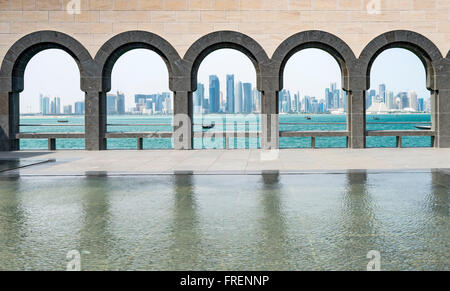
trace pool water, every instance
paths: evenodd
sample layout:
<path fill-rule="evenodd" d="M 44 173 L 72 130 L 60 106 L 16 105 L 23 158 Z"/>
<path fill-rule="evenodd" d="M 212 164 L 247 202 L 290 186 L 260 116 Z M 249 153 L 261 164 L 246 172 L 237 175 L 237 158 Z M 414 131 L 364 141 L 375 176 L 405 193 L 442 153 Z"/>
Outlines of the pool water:
<path fill-rule="evenodd" d="M 65 270 L 69 260 L 67 254 L 74 250 L 81 254 L 81 270 L 366 270 L 370 260 L 366 257 L 371 250 L 379 251 L 381 270 L 450 270 L 450 224 L 449 215 L 450 175 L 444 171 L 418 172 L 388 172 L 382 173 L 354 171 L 334 174 L 204 175 L 118 176 L 112 177 L 25 177 L 0 179 L 0 270 Z"/>

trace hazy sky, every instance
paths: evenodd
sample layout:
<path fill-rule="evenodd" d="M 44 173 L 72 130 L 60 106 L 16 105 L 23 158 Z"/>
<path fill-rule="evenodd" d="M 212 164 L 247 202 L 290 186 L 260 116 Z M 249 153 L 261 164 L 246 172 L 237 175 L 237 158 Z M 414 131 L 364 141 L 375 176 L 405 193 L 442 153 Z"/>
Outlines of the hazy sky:
<path fill-rule="evenodd" d="M 62 105 L 72 104 L 84 99 L 84 93 L 80 90 L 79 71 L 75 62 L 66 52 L 56 49 L 49 49 L 38 54 L 30 60 L 25 72 L 25 89 L 21 94 L 21 113 L 35 112 L 39 111 L 39 94 L 41 93 L 50 97 L 60 96 Z M 165 64 L 157 54 L 151 51 L 143 49 L 137 49 L 124 54 L 115 64 L 112 77 L 112 92 L 120 91 L 126 93 L 126 109 L 133 107 L 135 93 L 149 93 L 168 92 L 168 72 Z M 296 92 L 300 91 L 301 96 L 307 95 L 323 98 L 325 89 L 332 82 L 336 82 L 339 87 L 341 82 L 340 72 L 337 62 L 327 53 L 318 49 L 306 49 L 294 55 L 287 63 L 284 74 L 284 85 L 286 89 Z M 419 97 L 429 97 L 429 92 L 426 88 L 425 73 L 423 65 L 413 53 L 403 49 L 389 49 L 382 53 L 375 61 L 372 68 L 371 79 L 372 88 L 378 90 L 378 85 L 382 83 L 387 84 L 387 89 L 396 92 L 414 90 L 418 93 Z M 214 74 L 219 76 L 222 93 L 226 91 L 226 74 L 234 74 L 236 79 L 256 85 L 256 73 L 253 65 L 245 55 L 235 50 L 227 49 L 222 49 L 209 54 L 202 63 L 199 69 L 198 81 L 205 84 L 206 95 L 208 91 L 209 75 Z"/>

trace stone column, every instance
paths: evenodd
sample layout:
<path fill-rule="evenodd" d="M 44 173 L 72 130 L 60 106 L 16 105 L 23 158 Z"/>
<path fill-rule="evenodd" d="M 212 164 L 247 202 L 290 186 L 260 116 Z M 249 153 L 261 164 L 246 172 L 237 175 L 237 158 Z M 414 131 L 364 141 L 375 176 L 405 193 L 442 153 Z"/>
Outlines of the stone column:
<path fill-rule="evenodd" d="M 19 93 L 7 92 L 2 92 L 0 95 L 0 151 L 12 151 L 19 150 L 19 141 L 16 137 L 16 134 L 19 133 L 19 121 L 20 116 L 19 107 Z"/>
<path fill-rule="evenodd" d="M 106 142 L 105 138 L 106 128 L 106 93 L 95 91 L 90 91 L 85 93 L 85 144 L 86 150 L 95 151 L 102 150 L 106 150 Z"/>
<path fill-rule="evenodd" d="M 436 72 L 434 82 L 435 86 L 434 91 L 431 92 L 431 114 L 432 128 L 436 133 L 434 141 L 434 146 L 440 148 L 450 148 L 450 61 L 450 52 L 447 57 L 435 62 L 434 65 Z"/>
<path fill-rule="evenodd" d="M 261 145 L 263 149 L 279 149 L 279 132 L 278 99 L 278 91 L 263 91 L 261 95 L 261 129 L 262 133 L 261 140 Z"/>
<path fill-rule="evenodd" d="M 435 112 L 432 117 L 433 119 L 433 127 L 436 132 L 436 137 L 434 146 L 440 148 L 450 148 L 450 89 L 442 89 L 432 94 L 432 99 L 434 99 L 435 105 Z"/>
<path fill-rule="evenodd" d="M 357 149 L 364 148 L 366 147 L 366 122 L 365 99 L 365 90 L 356 90 L 348 92 L 347 97 L 347 129 L 350 133 L 349 142 L 349 147 Z"/>
<path fill-rule="evenodd" d="M 174 91 L 174 125 L 173 132 L 174 134 L 173 139 L 174 145 L 174 149 L 179 150 L 189 150 L 193 149 L 193 115 L 192 96 L 192 92 L 186 91 Z"/>

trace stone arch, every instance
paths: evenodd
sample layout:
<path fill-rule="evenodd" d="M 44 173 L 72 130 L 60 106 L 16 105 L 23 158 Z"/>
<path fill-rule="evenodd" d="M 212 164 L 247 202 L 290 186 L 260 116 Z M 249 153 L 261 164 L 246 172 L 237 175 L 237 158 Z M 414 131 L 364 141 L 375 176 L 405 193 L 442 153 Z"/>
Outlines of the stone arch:
<path fill-rule="evenodd" d="M 260 44 L 250 37 L 239 32 L 231 31 L 218 31 L 206 35 L 197 40 L 187 51 L 184 57 L 188 70 L 188 76 L 190 79 L 190 86 L 189 91 L 193 92 L 197 90 L 197 75 L 200 65 L 206 56 L 216 50 L 221 49 L 228 48 L 237 50 L 243 53 L 250 59 L 254 66 L 257 76 L 257 86 L 258 90 L 262 90 L 262 68 L 264 65 L 269 63 L 269 59 L 265 51 Z"/>
<path fill-rule="evenodd" d="M 167 41 L 154 33 L 142 31 L 129 31 L 118 34 L 110 39 L 100 48 L 95 57 L 95 61 L 99 67 L 102 78 L 102 82 L 98 85 L 102 92 L 108 92 L 111 87 L 111 74 L 115 63 L 122 55 L 131 50 L 141 48 L 152 50 L 160 56 L 166 64 L 169 74 L 169 88 L 174 92 L 176 85 L 185 76 L 185 70 L 181 58 L 173 46 Z"/>
<path fill-rule="evenodd" d="M 427 88 L 430 90 L 435 90 L 436 74 L 435 67 L 433 63 L 442 59 L 443 57 L 441 53 L 434 43 L 423 35 L 412 31 L 402 30 L 397 30 L 384 33 L 372 40 L 362 51 L 359 58 L 361 72 L 365 77 L 364 84 L 364 89 L 367 90 L 370 88 L 370 73 L 372 65 L 376 58 L 384 51 L 391 48 L 403 48 L 408 50 L 415 54 L 422 62 L 425 68 L 427 79 Z"/>
<path fill-rule="evenodd" d="M 19 143 L 15 136 L 19 131 L 19 93 L 23 91 L 24 87 L 24 72 L 29 61 L 38 53 L 44 50 L 51 49 L 59 49 L 63 50 L 72 56 L 78 66 L 80 73 L 80 86 L 82 91 L 86 92 L 92 89 L 96 85 L 92 81 L 97 73 L 97 68 L 91 56 L 85 47 L 79 42 L 67 34 L 55 31 L 37 31 L 23 37 L 13 44 L 6 54 L 3 60 L 0 71 L 0 111 L 0 150 L 19 150 Z"/>
<path fill-rule="evenodd" d="M 342 86 L 345 90 L 349 90 L 350 70 L 351 65 L 355 62 L 356 58 L 352 50 L 344 41 L 332 34 L 322 31 L 312 30 L 298 33 L 293 35 L 281 43 L 273 54 L 272 58 L 271 75 L 277 78 L 276 90 L 278 91 L 283 89 L 283 79 L 284 69 L 286 64 L 292 55 L 304 49 L 311 48 L 315 48 L 323 50 L 329 53 L 337 62 L 341 70 L 342 82 Z"/>
<path fill-rule="evenodd" d="M 73 57 L 80 70 L 81 82 L 81 90 L 88 91 L 90 86 L 88 78 L 96 75 L 96 69 L 91 56 L 85 47 L 75 39 L 68 35 L 57 31 L 39 31 L 26 35 L 13 44 L 4 57 L 1 67 L 0 74 L 2 91 L 7 92 L 19 92 L 23 91 L 24 86 L 23 82 L 24 72 L 27 65 L 31 58 L 41 51 L 54 48 L 63 50 Z"/>

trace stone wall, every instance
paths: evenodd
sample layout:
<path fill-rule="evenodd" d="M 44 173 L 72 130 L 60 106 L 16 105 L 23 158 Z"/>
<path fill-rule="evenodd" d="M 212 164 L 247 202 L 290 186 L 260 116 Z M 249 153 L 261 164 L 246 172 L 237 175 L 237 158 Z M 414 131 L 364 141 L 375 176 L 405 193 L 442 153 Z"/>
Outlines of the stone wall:
<path fill-rule="evenodd" d="M 93 57 L 104 43 L 113 36 L 121 32 L 132 30 L 141 30 L 153 32 L 168 40 L 182 57 L 193 42 L 207 33 L 220 30 L 229 30 L 238 31 L 248 35 L 261 44 L 270 57 L 280 43 L 292 34 L 307 30 L 323 30 L 334 34 L 344 40 L 358 57 L 364 47 L 376 36 L 391 30 L 412 30 L 425 36 L 434 42 L 445 57 L 450 48 L 450 0 L 72 0 L 80 3 L 80 14 L 68 14 L 66 8 L 70 0 L 0 0 L 0 58 L 1 60 L 13 43 L 26 34 L 41 30 L 53 30 L 67 33 L 83 44 Z"/>

